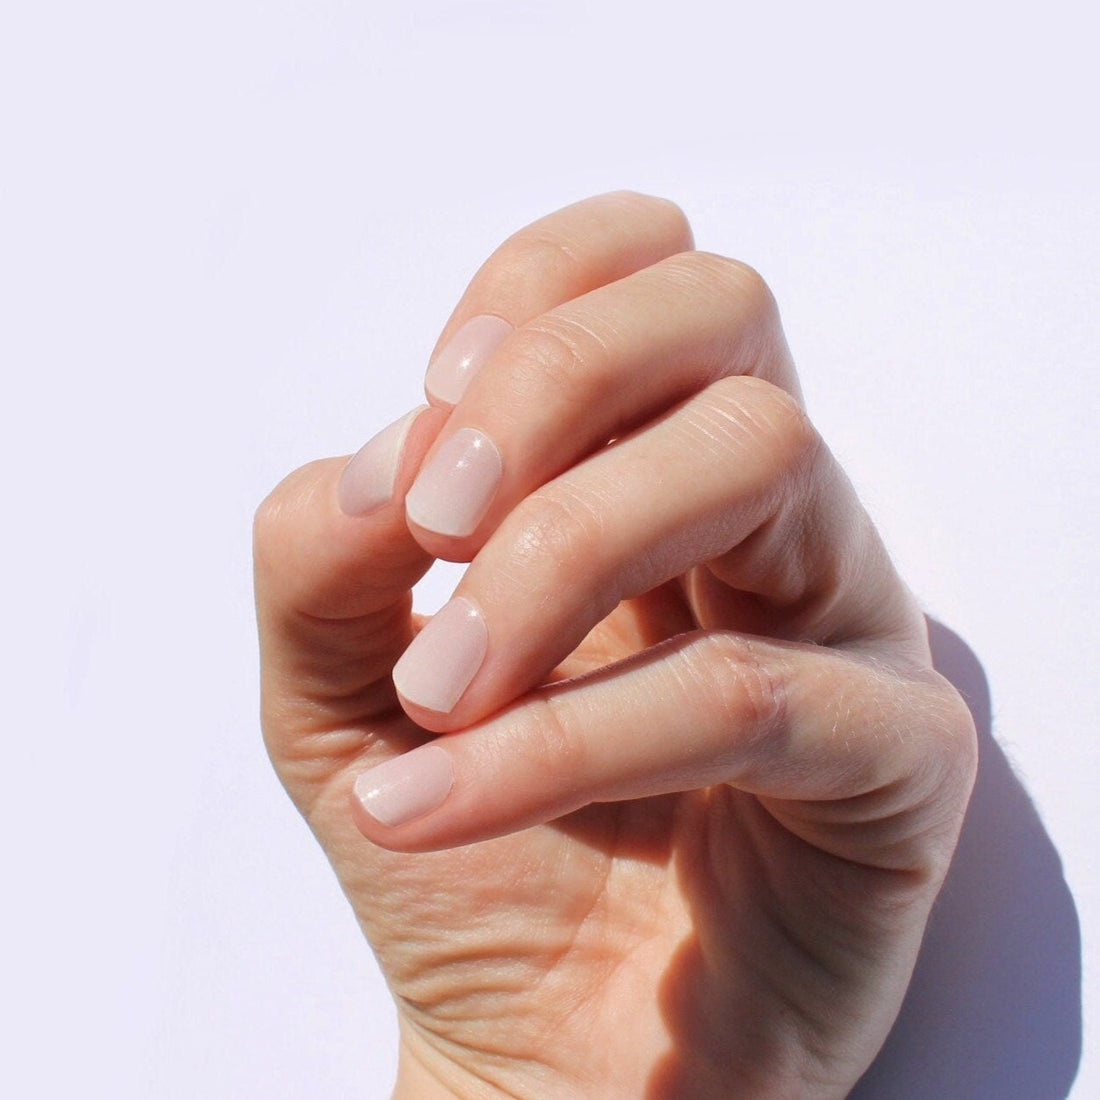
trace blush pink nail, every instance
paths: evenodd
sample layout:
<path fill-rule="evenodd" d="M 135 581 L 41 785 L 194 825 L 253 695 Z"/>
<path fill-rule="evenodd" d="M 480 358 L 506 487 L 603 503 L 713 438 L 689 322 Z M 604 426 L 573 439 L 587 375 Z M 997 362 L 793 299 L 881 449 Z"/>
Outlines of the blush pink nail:
<path fill-rule="evenodd" d="M 420 406 L 382 430 L 363 446 L 347 463 L 338 483 L 337 494 L 339 506 L 345 514 L 353 516 L 365 515 L 390 500 L 393 494 L 401 458 L 410 428 L 417 417 L 427 406 Z"/>
<path fill-rule="evenodd" d="M 488 631 L 480 611 L 472 601 L 456 596 L 446 604 L 424 626 L 394 666 L 392 676 L 395 688 L 405 700 L 435 712 L 450 713 L 482 665 L 488 648 Z"/>
<path fill-rule="evenodd" d="M 425 382 L 427 391 L 434 399 L 454 405 L 458 403 L 475 373 L 504 339 L 514 331 L 513 326 L 502 318 L 487 314 L 473 317 L 460 327 L 428 365 Z"/>
<path fill-rule="evenodd" d="M 448 752 L 434 744 L 427 744 L 391 759 L 361 774 L 355 781 L 353 793 L 368 814 L 386 826 L 396 827 L 423 816 L 441 805 L 449 793 L 454 781 L 453 767 Z"/>
<path fill-rule="evenodd" d="M 474 428 L 462 428 L 445 442 L 419 474 L 406 496 L 406 514 L 413 523 L 427 530 L 446 536 L 463 537 L 472 534 L 487 511 L 499 485 L 503 471 L 503 461 L 500 452 L 488 436 Z"/>

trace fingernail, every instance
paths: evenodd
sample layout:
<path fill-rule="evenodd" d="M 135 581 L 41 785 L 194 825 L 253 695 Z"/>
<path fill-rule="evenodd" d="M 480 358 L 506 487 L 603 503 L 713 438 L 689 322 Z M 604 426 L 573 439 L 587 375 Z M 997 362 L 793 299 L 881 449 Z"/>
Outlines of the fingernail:
<path fill-rule="evenodd" d="M 392 676 L 395 688 L 406 701 L 436 712 L 449 714 L 481 666 L 488 648 L 488 631 L 479 609 L 471 601 L 461 597 L 455 597 L 442 607 L 417 635 L 394 666 Z"/>
<path fill-rule="evenodd" d="M 425 380 L 426 389 L 433 398 L 451 404 L 458 404 L 471 378 L 495 349 L 515 329 L 508 321 L 493 315 L 480 315 L 472 318 L 459 328 L 429 364 Z"/>
<path fill-rule="evenodd" d="M 364 515 L 387 502 L 392 498 L 403 449 L 409 431 L 415 419 L 427 406 L 422 405 L 382 430 L 369 441 L 349 460 L 340 478 L 337 489 L 338 504 L 344 513 L 351 516 Z"/>
<path fill-rule="evenodd" d="M 422 528 L 442 535 L 464 537 L 473 533 L 487 510 L 499 485 L 503 470 L 501 454 L 488 436 L 473 428 L 462 428 L 442 445 L 427 466 L 422 469 L 405 498 L 407 517 Z"/>
<path fill-rule="evenodd" d="M 427 744 L 391 759 L 359 775 L 354 784 L 354 794 L 368 814 L 384 825 L 392 827 L 402 825 L 426 814 L 440 806 L 450 792 L 454 779 L 450 755 L 436 744 Z"/>

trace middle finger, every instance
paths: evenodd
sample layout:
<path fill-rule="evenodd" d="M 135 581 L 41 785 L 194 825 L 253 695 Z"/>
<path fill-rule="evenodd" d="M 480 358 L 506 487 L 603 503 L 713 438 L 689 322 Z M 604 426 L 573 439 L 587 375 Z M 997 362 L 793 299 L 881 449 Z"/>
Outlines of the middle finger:
<path fill-rule="evenodd" d="M 683 253 L 570 301 L 524 325 L 502 343 L 474 377 L 428 455 L 406 498 L 406 514 L 415 538 L 434 556 L 460 561 L 472 559 L 494 529 L 520 500 L 588 455 L 726 375 L 758 375 L 798 397 L 797 383 L 770 291 L 755 272 L 741 264 L 703 253 Z"/>

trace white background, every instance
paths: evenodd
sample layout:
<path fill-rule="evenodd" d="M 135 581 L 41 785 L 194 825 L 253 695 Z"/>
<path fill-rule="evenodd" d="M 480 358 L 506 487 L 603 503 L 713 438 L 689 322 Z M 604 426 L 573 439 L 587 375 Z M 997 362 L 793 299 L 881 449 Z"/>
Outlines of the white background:
<path fill-rule="evenodd" d="M 1073 1098 L 1100 1097 L 1100 1001 L 1096 671 L 1100 200 L 1095 29 L 1085 5 L 693 3 L 339 2 L 38 2 L 0 15 L 0 330 L 4 615 L 3 979 L 6 1092 L 22 1097 L 388 1097 L 395 1030 L 385 990 L 326 863 L 271 775 L 259 740 L 248 531 L 254 505 L 287 470 L 315 456 L 348 452 L 419 400 L 427 353 L 467 278 L 501 238 L 533 218 L 588 194 L 626 186 L 675 198 L 691 216 L 700 245 L 757 265 L 777 293 L 814 417 L 854 478 L 921 601 L 971 647 L 991 685 L 994 745 L 986 739 L 987 791 L 966 862 L 935 932 L 943 952 L 923 982 L 931 1006 L 904 1016 L 894 1055 L 863 1095 L 928 1100 L 1062 1100 L 1085 1044 Z M 442 601 L 453 572 L 421 593 L 424 609 Z M 1004 761 L 1010 760 L 1040 814 L 1033 818 Z"/>

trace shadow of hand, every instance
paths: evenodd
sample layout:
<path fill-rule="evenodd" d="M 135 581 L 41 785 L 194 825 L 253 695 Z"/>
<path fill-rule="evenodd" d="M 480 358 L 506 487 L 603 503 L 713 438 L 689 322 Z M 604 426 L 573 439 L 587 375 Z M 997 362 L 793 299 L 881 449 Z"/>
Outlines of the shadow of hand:
<path fill-rule="evenodd" d="M 1025 791 L 991 733 L 991 705 L 988 685 L 981 665 L 965 643 L 941 624 L 929 621 L 935 668 L 953 683 L 971 707 L 979 737 L 980 761 L 976 784 L 952 868 L 933 912 L 911 985 L 896 1024 L 880 1054 L 850 1096 L 850 1100 L 1031 1100 L 1066 1100 L 1076 1075 L 1081 1053 L 1081 944 L 1077 913 L 1057 853 Z"/>

